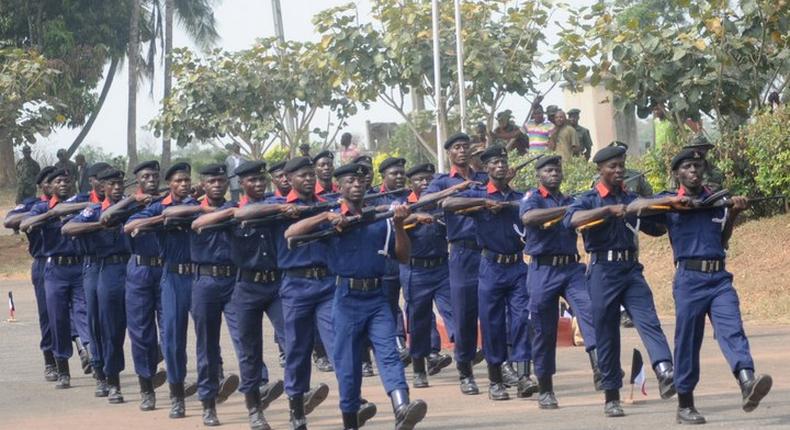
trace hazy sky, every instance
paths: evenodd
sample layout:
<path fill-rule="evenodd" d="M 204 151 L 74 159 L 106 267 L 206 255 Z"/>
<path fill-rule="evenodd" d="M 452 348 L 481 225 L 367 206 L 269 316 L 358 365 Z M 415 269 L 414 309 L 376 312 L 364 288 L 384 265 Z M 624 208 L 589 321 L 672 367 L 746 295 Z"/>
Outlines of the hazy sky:
<path fill-rule="evenodd" d="M 270 0 L 224 0 L 214 9 L 221 38 L 218 46 L 227 50 L 240 50 L 250 47 L 256 38 L 274 36 L 273 20 Z M 116 76 L 108 97 L 84 144 L 100 147 L 115 154 L 126 154 L 127 75 L 125 66 Z M 347 3 L 350 0 L 281 0 L 286 39 L 317 41 L 310 18 L 316 13 L 327 8 Z M 138 145 L 161 145 L 161 141 L 157 141 L 151 132 L 143 128 L 157 114 L 157 105 L 162 96 L 161 66 L 155 79 L 153 97 L 149 94 L 150 82 L 141 83 L 138 98 Z M 349 119 L 346 130 L 360 137 L 364 136 L 364 125 L 366 120 L 374 121 L 403 122 L 398 114 L 385 105 L 376 102 L 368 111 L 362 110 L 355 116 Z M 63 129 L 52 133 L 49 137 L 39 142 L 47 144 L 48 150 L 52 152 L 70 145 L 80 129 Z M 528 103 L 518 96 L 507 99 L 503 108 L 512 109 L 519 123 L 528 112 Z M 180 28 L 176 28 L 174 34 L 174 47 L 193 46 Z M 555 89 L 546 98 L 543 105 L 554 104 L 562 105 L 562 95 L 560 89 Z M 364 21 L 369 14 L 370 5 L 368 0 L 355 1 L 359 9 L 360 18 Z M 551 40 L 556 27 L 553 23 L 546 29 L 546 36 Z M 565 21 L 563 13 L 556 13 L 551 19 Z M 569 3 L 591 3 L 591 0 L 574 0 Z"/>

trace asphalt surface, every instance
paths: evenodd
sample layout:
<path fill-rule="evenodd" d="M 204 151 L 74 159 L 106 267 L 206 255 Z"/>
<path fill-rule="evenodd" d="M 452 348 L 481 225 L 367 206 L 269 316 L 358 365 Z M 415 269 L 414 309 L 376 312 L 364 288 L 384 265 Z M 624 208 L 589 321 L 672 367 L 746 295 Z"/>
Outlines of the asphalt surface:
<path fill-rule="evenodd" d="M 200 403 L 195 396 L 187 400 L 187 418 L 173 421 L 167 417 L 169 402 L 166 386 L 158 390 L 158 410 L 149 412 L 138 411 L 139 394 L 127 337 L 126 350 L 126 368 L 121 378 L 126 404 L 110 405 L 106 400 L 93 397 L 94 380 L 88 375 L 81 374 L 77 357 L 72 358 L 72 390 L 56 390 L 43 379 L 43 361 L 38 348 L 39 335 L 32 285 L 23 281 L 0 281 L 0 292 L 5 299 L 9 290 L 13 291 L 17 309 L 17 322 L 7 323 L 3 317 L 0 326 L 0 429 L 75 428 L 130 429 L 154 428 L 169 429 L 202 428 Z M 625 405 L 626 418 L 606 419 L 602 413 L 603 395 L 594 391 L 587 357 L 582 348 L 562 348 L 558 353 L 558 372 L 555 378 L 555 389 L 561 408 L 553 411 L 538 410 L 535 398 L 497 402 L 489 401 L 485 393 L 487 386 L 486 370 L 482 364 L 474 370 L 483 395 L 465 396 L 458 391 L 456 374 L 452 366 L 430 379 L 431 388 L 412 390 L 412 398 L 423 398 L 429 405 L 427 417 L 418 429 L 658 429 L 679 427 L 674 421 L 676 400 L 663 401 L 658 396 L 654 374 L 648 370 L 647 396 L 636 393 L 635 403 Z M 696 392 L 696 406 L 708 419 L 707 428 L 740 429 L 767 428 L 790 429 L 790 326 L 747 323 L 746 328 L 759 372 L 772 374 L 774 381 L 773 390 L 757 410 L 749 414 L 741 411 L 739 389 L 708 327 L 702 353 L 702 378 Z M 313 382 L 326 382 L 331 387 L 330 398 L 308 417 L 310 429 L 337 429 L 342 427 L 334 374 L 314 371 Z M 394 423 L 389 401 L 377 377 L 364 379 L 363 396 L 378 405 L 379 414 L 364 427 L 371 429 L 391 429 Z M 223 429 L 248 429 L 243 395 L 237 393 L 217 408 Z M 264 413 L 273 429 L 288 429 L 287 400 L 282 396 Z M 270 327 L 267 322 L 265 328 L 265 358 L 270 367 L 271 379 L 282 378 Z M 623 364 L 630 367 L 632 348 L 639 348 L 648 360 L 635 329 L 623 329 Z M 223 329 L 222 348 L 227 372 L 237 372 L 238 366 L 227 331 Z M 196 379 L 194 332 L 190 325 L 188 379 Z M 674 325 L 666 321 L 663 327 L 671 342 Z M 626 385 L 620 395 L 628 400 L 630 386 Z M 407 368 L 406 376 L 410 381 L 411 373 Z"/>

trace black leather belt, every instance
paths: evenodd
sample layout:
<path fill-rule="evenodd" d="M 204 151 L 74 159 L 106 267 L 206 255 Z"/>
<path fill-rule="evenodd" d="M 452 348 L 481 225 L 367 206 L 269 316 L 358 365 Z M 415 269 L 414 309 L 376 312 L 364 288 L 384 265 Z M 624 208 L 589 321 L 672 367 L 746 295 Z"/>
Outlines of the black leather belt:
<path fill-rule="evenodd" d="M 712 260 L 690 259 L 687 260 L 681 260 L 678 264 L 683 266 L 685 269 L 695 271 L 709 273 L 717 272 L 725 270 L 725 260 Z"/>
<path fill-rule="evenodd" d="M 255 283 L 266 284 L 273 283 L 279 280 L 280 276 L 278 270 L 261 271 L 241 270 L 239 274 L 239 280 L 243 282 L 250 282 Z"/>
<path fill-rule="evenodd" d="M 157 267 L 162 267 L 164 263 L 161 257 L 155 256 L 149 256 L 133 255 L 134 260 L 138 266 Z"/>
<path fill-rule="evenodd" d="M 459 246 L 470 250 L 479 251 L 482 249 L 477 243 L 475 240 L 454 240 L 449 242 L 451 246 Z"/>
<path fill-rule="evenodd" d="M 130 254 L 114 254 L 116 255 L 111 255 L 100 259 L 102 265 L 125 264 L 127 263 L 130 257 Z"/>
<path fill-rule="evenodd" d="M 580 258 L 579 255 L 540 255 L 532 257 L 532 261 L 539 266 L 561 266 L 570 264 L 578 262 Z"/>
<path fill-rule="evenodd" d="M 237 272 L 237 268 L 232 265 L 196 265 L 195 272 L 202 276 L 223 277 L 235 277 Z"/>
<path fill-rule="evenodd" d="M 414 267 L 430 269 L 446 264 L 448 260 L 446 256 L 440 256 L 442 257 L 430 258 L 420 258 L 414 257 L 410 259 L 410 266 Z"/>
<path fill-rule="evenodd" d="M 508 265 L 516 264 L 520 261 L 523 261 L 523 257 L 521 253 L 509 254 L 500 254 L 483 248 L 482 252 L 482 256 L 495 262 L 499 264 Z"/>
<path fill-rule="evenodd" d="M 342 281 L 347 281 L 349 289 L 357 291 L 367 292 L 375 290 L 381 288 L 381 278 L 347 278 L 338 276 L 335 283 L 339 286 Z"/>
<path fill-rule="evenodd" d="M 628 250 L 610 250 L 608 251 L 596 252 L 591 254 L 591 260 L 593 263 L 597 261 L 620 262 L 637 262 L 638 260 L 636 251 Z"/>
<path fill-rule="evenodd" d="M 300 278 L 321 279 L 328 275 L 328 269 L 324 266 L 312 266 L 310 267 L 303 267 L 299 268 L 287 269 L 284 271 L 287 276 Z"/>
<path fill-rule="evenodd" d="M 83 262 L 86 264 L 94 264 L 99 262 L 99 258 L 97 256 L 93 255 L 85 255 L 87 256 L 83 256 Z"/>
<path fill-rule="evenodd" d="M 191 275 L 193 272 L 193 267 L 191 263 L 182 263 L 178 264 L 174 263 L 167 263 L 166 268 L 169 273 L 173 273 L 181 275 Z"/>
<path fill-rule="evenodd" d="M 68 266 L 73 265 L 82 264 L 84 260 L 82 256 L 52 256 L 48 257 L 47 261 L 55 265 L 64 266 Z"/>

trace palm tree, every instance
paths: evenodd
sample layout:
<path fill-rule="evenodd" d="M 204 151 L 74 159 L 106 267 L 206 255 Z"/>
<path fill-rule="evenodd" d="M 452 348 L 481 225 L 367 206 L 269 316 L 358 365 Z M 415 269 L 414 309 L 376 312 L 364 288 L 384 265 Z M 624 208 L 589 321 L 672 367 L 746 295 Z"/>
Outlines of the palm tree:
<path fill-rule="evenodd" d="M 141 0 L 131 0 L 131 6 L 129 36 L 127 60 L 128 60 L 128 101 L 127 124 L 127 144 L 128 170 L 132 169 L 137 163 L 137 145 L 136 140 L 137 122 L 136 111 L 137 107 L 138 75 L 139 71 L 138 62 L 140 42 L 140 28 Z"/>

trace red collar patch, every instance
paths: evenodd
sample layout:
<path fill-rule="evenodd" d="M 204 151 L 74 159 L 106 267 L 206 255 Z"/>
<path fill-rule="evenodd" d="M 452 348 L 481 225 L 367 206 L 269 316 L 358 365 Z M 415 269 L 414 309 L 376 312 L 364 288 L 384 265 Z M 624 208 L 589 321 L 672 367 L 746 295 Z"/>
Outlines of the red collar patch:
<path fill-rule="evenodd" d="M 502 191 L 496 188 L 492 181 L 489 181 L 486 186 L 487 193 L 490 194 L 494 194 L 498 193 L 507 194 L 511 191 L 510 190 L 509 188 L 505 190 Z"/>
<path fill-rule="evenodd" d="M 109 198 L 105 198 L 101 206 L 101 210 L 105 210 L 110 207 L 112 203 Z"/>
<path fill-rule="evenodd" d="M 56 194 L 55 196 L 54 193 L 48 202 L 50 210 L 51 209 L 56 206 L 59 202 L 59 199 Z"/>
<path fill-rule="evenodd" d="M 611 190 L 607 187 L 600 181 L 596 184 L 596 187 L 595 187 L 599 194 L 601 198 L 605 198 L 612 194 Z M 624 183 L 622 186 L 622 190 L 625 191 L 626 189 Z"/>
<path fill-rule="evenodd" d="M 249 203 L 249 199 L 248 196 L 244 195 L 239 201 L 239 206 L 240 208 L 245 206 Z"/>
<path fill-rule="evenodd" d="M 684 186 L 681 185 L 678 190 L 677 195 L 678 197 L 682 197 L 687 195 L 688 193 Z M 703 186 L 703 190 L 700 196 L 700 197 L 711 194 L 711 192 L 709 188 Z"/>
<path fill-rule="evenodd" d="M 540 195 L 544 198 L 546 198 L 550 196 L 551 194 L 547 188 L 546 188 L 542 185 L 541 185 L 538 187 L 538 191 Z"/>
<path fill-rule="evenodd" d="M 89 201 L 92 203 L 97 203 L 101 202 L 101 201 L 98 195 L 95 190 L 92 190 L 89 195 Z"/>
<path fill-rule="evenodd" d="M 410 203 L 415 203 L 419 201 L 419 196 L 413 191 L 408 195 L 407 200 L 407 202 Z"/>
<path fill-rule="evenodd" d="M 167 206 L 168 206 L 174 203 L 173 202 L 172 194 L 168 194 L 161 202 L 162 205 Z"/>
<path fill-rule="evenodd" d="M 379 191 L 383 193 L 388 191 L 387 187 L 382 183 L 380 187 L 380 190 Z"/>
<path fill-rule="evenodd" d="M 321 183 L 317 181 L 316 186 L 315 193 L 316 195 L 320 195 L 330 191 L 330 190 L 325 189 Z M 338 189 L 337 185 L 333 182 L 331 186 L 331 192 L 334 193 L 338 191 Z"/>
<path fill-rule="evenodd" d="M 353 215 L 355 214 L 351 209 L 345 202 L 341 202 L 340 208 L 339 209 L 341 214 L 345 216 Z"/>
<path fill-rule="evenodd" d="M 50 200 L 50 198 L 43 194 L 40 197 L 40 201 L 45 201 L 45 202 Z"/>

